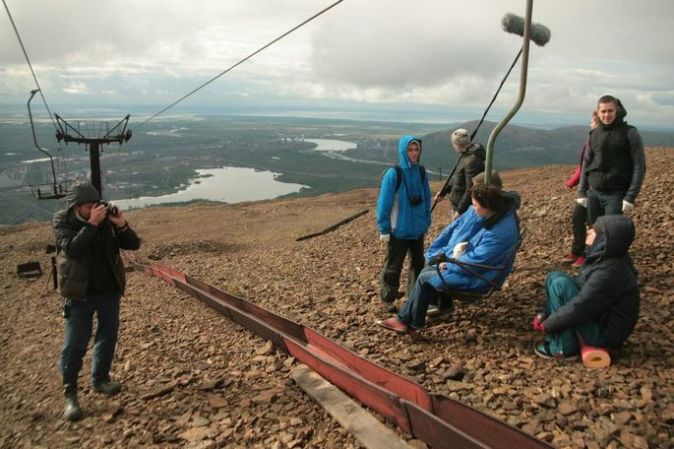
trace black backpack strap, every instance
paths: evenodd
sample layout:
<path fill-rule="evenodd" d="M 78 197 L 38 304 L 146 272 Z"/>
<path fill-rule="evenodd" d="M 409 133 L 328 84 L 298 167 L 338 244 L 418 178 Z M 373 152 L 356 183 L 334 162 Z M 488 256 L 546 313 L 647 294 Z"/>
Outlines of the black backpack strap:
<path fill-rule="evenodd" d="M 396 173 L 396 192 L 399 190 L 401 185 L 403 181 L 403 172 L 401 167 L 397 164 L 392 167 L 395 169 Z"/>
<path fill-rule="evenodd" d="M 403 182 L 404 177 L 402 169 L 398 164 L 397 164 L 392 167 L 395 170 L 396 174 L 396 187 L 395 191 L 397 192 L 400 188 Z M 424 166 L 420 164 L 420 169 L 422 184 L 425 182 L 426 178 L 426 171 Z"/>

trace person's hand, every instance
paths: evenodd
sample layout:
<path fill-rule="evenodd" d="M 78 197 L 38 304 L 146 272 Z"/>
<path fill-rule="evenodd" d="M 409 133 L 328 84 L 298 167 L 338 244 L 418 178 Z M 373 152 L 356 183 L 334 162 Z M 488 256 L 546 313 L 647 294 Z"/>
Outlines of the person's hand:
<path fill-rule="evenodd" d="M 385 247 L 387 246 L 390 240 L 390 235 L 388 234 L 380 234 L 379 238 L 380 240 L 380 246 Z"/>
<path fill-rule="evenodd" d="M 588 200 L 587 198 L 576 198 L 575 202 L 585 208 L 587 208 L 587 204 Z"/>
<path fill-rule="evenodd" d="M 459 212 L 455 211 L 453 211 L 453 213 L 451 215 L 451 221 L 453 221 L 457 219 L 461 214 Z"/>
<path fill-rule="evenodd" d="M 458 259 L 465 253 L 469 243 L 464 241 L 456 244 L 453 249 L 452 258 L 454 259 Z"/>
<path fill-rule="evenodd" d="M 120 209 L 118 207 L 118 211 L 117 215 L 111 215 L 111 214 L 107 216 L 108 220 L 112 222 L 118 229 L 124 228 L 127 224 L 127 220 L 126 220 L 124 212 Z"/>
<path fill-rule="evenodd" d="M 622 211 L 623 213 L 627 212 L 631 210 L 635 207 L 634 203 L 631 203 L 625 200 L 623 200 L 622 203 Z"/>
<path fill-rule="evenodd" d="M 93 225 L 97 226 L 106 218 L 107 214 L 107 208 L 105 204 L 99 203 L 93 206 L 90 211 L 88 222 Z"/>
<path fill-rule="evenodd" d="M 534 317 L 533 322 L 533 329 L 538 332 L 545 333 L 545 327 L 544 325 L 545 317 L 541 312 Z"/>
<path fill-rule="evenodd" d="M 437 202 L 444 199 L 445 197 L 446 196 L 442 194 L 442 191 L 438 191 L 435 195 L 434 197 L 434 201 Z"/>
<path fill-rule="evenodd" d="M 448 268 L 447 263 L 445 262 L 441 262 L 443 263 L 438 264 L 439 269 L 442 271 L 446 271 Z"/>

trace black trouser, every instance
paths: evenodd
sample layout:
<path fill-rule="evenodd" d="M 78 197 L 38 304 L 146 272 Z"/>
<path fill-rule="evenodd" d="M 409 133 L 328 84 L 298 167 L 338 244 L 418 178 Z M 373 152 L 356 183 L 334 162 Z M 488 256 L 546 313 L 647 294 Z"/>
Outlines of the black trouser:
<path fill-rule="evenodd" d="M 405 257 L 409 251 L 410 261 L 408 276 L 408 296 L 414 286 L 417 277 L 423 268 L 425 263 L 424 256 L 424 237 L 423 235 L 417 239 L 397 239 L 391 236 L 388 246 L 381 277 L 381 299 L 386 302 L 392 302 L 397 298 L 400 280 L 400 276 Z"/>
<path fill-rule="evenodd" d="M 573 239 L 571 251 L 575 256 L 584 256 L 587 227 L 587 216 L 588 218 L 587 208 L 575 202 L 572 218 L 572 223 Z"/>
<path fill-rule="evenodd" d="M 603 192 L 590 188 L 588 192 L 588 224 L 593 225 L 597 218 L 604 215 L 622 215 L 622 202 L 626 192 L 622 191 L 613 192 Z"/>

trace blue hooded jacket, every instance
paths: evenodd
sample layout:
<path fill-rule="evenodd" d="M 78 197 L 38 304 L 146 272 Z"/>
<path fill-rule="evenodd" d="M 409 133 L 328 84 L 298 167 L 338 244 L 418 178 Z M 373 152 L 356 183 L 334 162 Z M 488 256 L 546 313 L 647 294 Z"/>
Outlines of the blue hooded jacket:
<path fill-rule="evenodd" d="M 470 206 L 466 211 L 444 228 L 431 244 L 425 253 L 425 258 L 427 262 L 441 254 L 451 257 L 455 245 L 463 241 L 467 241 L 477 233 L 482 226 L 484 219 L 477 214 L 473 206 Z"/>
<path fill-rule="evenodd" d="M 399 165 L 404 178 L 396 192 L 397 182 L 397 174 L 395 168 L 389 168 L 383 176 L 377 204 L 377 222 L 379 233 L 383 235 L 391 235 L 397 239 L 417 239 L 423 236 L 429 228 L 431 221 L 431 194 L 427 176 L 422 180 L 421 172 L 419 163 L 412 164 L 407 155 L 408 145 L 413 141 L 418 142 L 421 150 L 421 140 L 411 135 L 401 136 L 398 146 Z M 409 199 L 413 197 L 421 198 L 420 204 L 413 205 Z"/>
<path fill-rule="evenodd" d="M 519 237 L 519 228 L 516 216 L 516 210 L 519 205 L 519 197 L 511 197 L 507 195 L 509 199 L 509 203 L 499 215 L 504 214 L 494 223 L 487 223 L 488 219 L 480 217 L 475 213 L 472 205 L 457 221 L 457 225 L 461 224 L 461 217 L 466 216 L 466 222 L 476 221 L 481 228 L 468 241 L 468 248 L 458 261 L 500 267 L 507 263 L 509 257 L 518 245 Z M 447 263 L 447 270 L 441 271 L 442 280 L 438 274 L 430 279 L 430 283 L 438 290 L 445 290 L 448 285 L 451 289 L 476 292 L 484 292 L 490 288 L 490 284 L 481 278 L 474 275 L 457 264 Z M 514 260 L 510 262 L 503 272 L 470 267 L 478 273 L 495 283 L 500 276 L 502 282 L 512 270 Z M 462 236 L 458 236 L 454 244 L 465 240 L 465 232 Z M 449 243 L 445 246 L 449 248 Z M 451 252 L 447 255 L 451 256 Z"/>

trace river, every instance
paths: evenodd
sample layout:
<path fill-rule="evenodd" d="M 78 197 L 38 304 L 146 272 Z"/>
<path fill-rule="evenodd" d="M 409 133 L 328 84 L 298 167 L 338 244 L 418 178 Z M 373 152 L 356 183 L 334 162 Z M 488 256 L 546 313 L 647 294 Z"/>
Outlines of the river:
<path fill-rule="evenodd" d="M 197 170 L 199 177 L 191 180 L 189 185 L 175 193 L 154 197 L 145 196 L 131 199 L 116 200 L 113 202 L 124 209 L 129 209 L 169 203 L 187 202 L 199 199 L 231 203 L 271 199 L 291 193 L 299 192 L 301 188 L 309 188 L 300 184 L 284 183 L 276 180 L 278 173 L 267 171 L 257 171 L 251 168 L 230 167 L 213 169 L 201 169 Z"/>

